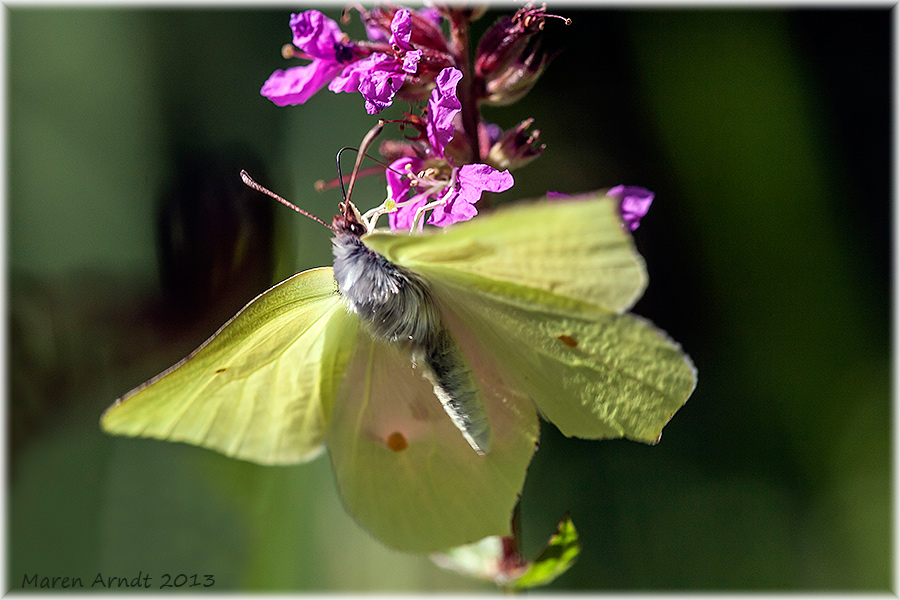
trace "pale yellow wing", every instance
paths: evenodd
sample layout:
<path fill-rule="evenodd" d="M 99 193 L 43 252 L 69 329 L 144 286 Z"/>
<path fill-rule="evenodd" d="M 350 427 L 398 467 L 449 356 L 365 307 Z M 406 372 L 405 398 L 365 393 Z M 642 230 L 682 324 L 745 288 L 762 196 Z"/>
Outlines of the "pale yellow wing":
<path fill-rule="evenodd" d="M 497 360 L 501 368 L 518 389 L 533 399 L 543 415 L 566 435 L 590 439 L 622 437 L 653 444 L 660 438 L 662 428 L 687 400 L 696 385 L 696 372 L 691 361 L 665 333 L 646 320 L 634 315 L 605 311 L 587 304 L 503 283 L 492 290 L 444 278 L 432 281 L 434 290 L 442 304 L 452 306 L 468 329 L 478 332 L 479 340 Z"/>
<path fill-rule="evenodd" d="M 544 200 L 518 203 L 452 226 L 422 235 L 408 235 L 393 233 L 374 233 L 363 238 L 366 245 L 396 264 L 415 270 L 440 268 L 494 282 L 509 282 L 593 304 L 611 311 L 621 312 L 631 307 L 646 287 L 647 279 L 643 260 L 634 248 L 631 236 L 620 224 L 618 201 L 598 193 L 575 198 Z"/>
<path fill-rule="evenodd" d="M 216 450 L 233 457 L 264 464 L 286 464 L 306 461 L 320 452 L 339 382 L 356 340 L 357 318 L 346 312 L 337 293 L 331 268 L 320 268 L 299 273 L 261 294 L 186 359 L 118 400 L 101 418 L 102 429 L 109 433 L 184 442 Z"/>
<path fill-rule="evenodd" d="M 478 334 L 479 339 L 495 358 L 514 386 L 532 398 L 544 416 L 567 435 L 588 438 L 625 437 L 651 443 L 657 440 L 662 428 L 693 391 L 696 382 L 694 365 L 675 342 L 649 322 L 622 312 L 631 306 L 647 284 L 643 263 L 620 219 L 616 200 L 597 194 L 564 200 L 545 200 L 515 205 L 452 227 L 442 233 L 423 236 L 376 234 L 364 238 L 367 245 L 426 280 L 441 304 L 458 313 L 468 329 Z"/>
<path fill-rule="evenodd" d="M 351 515 L 383 542 L 396 549 L 411 552 L 431 552 L 469 543 L 491 535 L 510 535 L 510 516 L 519 496 L 538 437 L 538 416 L 530 400 L 512 389 L 499 374 L 497 363 L 471 333 L 454 324 L 454 334 L 473 371 L 484 400 L 493 433 L 492 449 L 485 456 L 475 452 L 449 418 L 420 369 L 412 367 L 408 353 L 399 347 L 372 341 L 362 333 L 339 394 L 327 442 L 341 496 Z"/>

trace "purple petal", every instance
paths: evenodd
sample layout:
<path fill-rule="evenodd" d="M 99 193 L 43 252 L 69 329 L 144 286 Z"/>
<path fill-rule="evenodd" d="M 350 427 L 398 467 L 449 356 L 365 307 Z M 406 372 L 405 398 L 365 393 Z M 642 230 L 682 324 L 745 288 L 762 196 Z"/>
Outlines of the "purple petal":
<path fill-rule="evenodd" d="M 334 77 L 328 87 L 328 89 L 336 93 L 341 92 L 358 92 L 360 80 L 373 68 L 373 64 L 376 59 L 377 55 L 370 55 L 370 56 L 350 64 L 344 66 L 338 75 Z"/>
<path fill-rule="evenodd" d="M 436 87 L 432 92 L 428 102 L 428 116 L 426 124 L 426 132 L 429 141 L 437 156 L 443 156 L 446 146 L 452 139 L 454 134 L 453 119 L 462 107 L 456 95 L 457 86 L 462 77 L 462 72 L 452 67 L 448 67 L 442 70 L 435 79 Z"/>
<path fill-rule="evenodd" d="M 620 209 L 623 222 L 630 231 L 634 231 L 638 228 L 641 219 L 646 215 L 655 196 L 654 193 L 642 187 L 621 185 L 611 188 L 606 195 L 620 201 Z"/>
<path fill-rule="evenodd" d="M 432 225 L 443 226 L 470 219 L 478 213 L 474 205 L 480 199 L 483 191 L 502 192 L 512 187 L 514 183 L 513 177 L 508 170 L 501 172 L 487 165 L 481 164 L 465 165 L 458 170 L 457 179 L 458 188 L 455 193 L 446 204 L 434 209 L 428 221 Z"/>
<path fill-rule="evenodd" d="M 328 88 L 335 93 L 359 91 L 363 95 L 368 114 L 375 114 L 391 105 L 394 96 L 405 80 L 405 74 L 400 68 L 400 63 L 392 57 L 382 54 L 373 54 L 368 57 L 345 66 L 338 76 L 334 77 Z"/>
<path fill-rule="evenodd" d="M 294 105 L 304 103 L 338 73 L 342 67 L 339 63 L 322 60 L 315 60 L 308 65 L 290 68 L 286 70 L 277 70 L 270 76 L 261 89 L 260 93 L 279 106 Z"/>
<path fill-rule="evenodd" d="M 382 42 L 389 43 L 389 38 L 385 31 L 381 27 L 367 22 L 365 25 L 366 34 L 369 40 L 375 42 Z"/>
<path fill-rule="evenodd" d="M 376 114 L 391 105 L 393 97 L 400 88 L 404 80 L 403 74 L 392 71 L 373 71 L 360 81 L 359 90 L 365 100 L 365 106 L 368 114 Z"/>
<path fill-rule="evenodd" d="M 415 157 L 404 157 L 393 161 L 386 172 L 386 176 L 388 192 L 388 197 L 396 203 L 404 202 L 410 198 L 413 190 L 410 185 L 410 180 L 403 175 L 408 172 L 416 172 L 422 169 L 424 162 L 423 160 Z"/>
<path fill-rule="evenodd" d="M 405 8 L 395 12 L 391 24 L 391 28 L 392 34 L 390 39 L 390 43 L 399 47 L 403 50 L 411 50 L 410 41 L 412 26 L 412 22 L 410 10 Z"/>
<path fill-rule="evenodd" d="M 441 227 L 445 227 L 454 223 L 469 220 L 477 215 L 477 210 L 474 205 L 461 200 L 457 197 L 456 199 L 452 200 L 445 205 L 439 206 L 434 209 L 427 221 L 429 224 Z"/>
<path fill-rule="evenodd" d="M 479 138 L 486 138 L 486 143 L 489 148 L 500 139 L 503 133 L 502 128 L 497 124 L 481 121 L 479 124 Z"/>
<path fill-rule="evenodd" d="M 427 199 L 423 194 L 413 201 L 401 207 L 395 212 L 389 214 L 389 222 L 391 230 L 410 230 L 412 227 L 417 210 L 427 203 Z"/>
<path fill-rule="evenodd" d="M 339 41 L 343 35 L 338 24 L 333 20 L 316 10 L 311 10 L 298 14 L 291 14 L 290 24 L 293 34 L 293 44 L 314 58 L 335 60 L 335 43 Z"/>
<path fill-rule="evenodd" d="M 408 51 L 402 54 L 402 61 L 388 54 L 374 53 L 364 59 L 348 64 L 330 84 L 329 89 L 335 92 L 347 92 L 358 91 L 364 96 L 366 109 L 369 114 L 375 114 L 391 105 L 394 96 L 403 84 L 407 73 L 415 73 L 423 52 L 419 50 L 412 51 L 409 42 L 411 31 L 411 18 L 409 9 L 403 9 L 395 12 L 391 25 L 392 32 L 391 43 Z"/>
<path fill-rule="evenodd" d="M 398 204 L 409 200 L 415 190 L 410 185 L 410 181 L 401 175 L 405 172 L 421 170 L 423 163 L 421 159 L 413 157 L 404 157 L 392 162 L 386 173 L 388 192 L 388 197 Z M 423 197 L 414 202 L 398 207 L 397 211 L 389 214 L 389 222 L 391 230 L 402 229 L 410 229 L 413 219 L 418 208 L 426 203 L 427 199 Z"/>
<path fill-rule="evenodd" d="M 499 171 L 488 165 L 482 164 L 465 165 L 459 169 L 458 178 L 461 193 L 465 190 L 477 190 L 478 195 L 473 202 L 477 200 L 480 196 L 482 191 L 497 192 L 502 192 L 507 190 L 513 186 L 514 182 L 513 176 L 507 170 Z"/>
<path fill-rule="evenodd" d="M 402 65 L 402 70 L 413 75 L 417 72 L 417 66 L 421 59 L 423 54 L 422 50 L 406 51 Z"/>

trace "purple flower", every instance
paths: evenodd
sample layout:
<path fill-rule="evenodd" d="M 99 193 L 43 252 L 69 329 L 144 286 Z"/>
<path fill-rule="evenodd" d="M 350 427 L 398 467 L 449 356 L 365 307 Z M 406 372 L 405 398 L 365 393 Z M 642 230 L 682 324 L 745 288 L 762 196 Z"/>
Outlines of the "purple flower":
<path fill-rule="evenodd" d="M 654 198 L 654 193 L 642 187 L 620 185 L 612 188 L 607 192 L 607 196 L 617 199 L 620 203 L 620 209 L 623 221 L 626 227 L 631 231 L 636 230 L 640 223 L 641 218 L 646 215 Z"/>
<path fill-rule="evenodd" d="M 416 74 L 418 64 L 421 59 L 423 54 L 421 50 L 414 50 L 412 51 L 408 51 L 404 56 L 401 68 L 404 71 L 411 74 Z"/>
<path fill-rule="evenodd" d="M 452 67 L 448 67 L 442 70 L 435 79 L 436 86 L 431 95 L 428 102 L 428 115 L 426 123 L 426 132 L 428 140 L 437 155 L 443 156 L 446 146 L 452 139 L 454 134 L 453 119 L 460 110 L 462 106 L 456 95 L 457 84 L 462 79 L 462 72 Z"/>
<path fill-rule="evenodd" d="M 470 164 L 454 170 L 455 182 L 433 179 L 426 173 L 420 172 L 426 163 L 421 159 L 406 157 L 392 163 L 387 173 L 389 198 L 396 204 L 397 210 L 389 214 L 390 229 L 411 229 L 418 210 L 430 203 L 434 203 L 432 213 L 426 220 L 420 221 L 420 227 L 425 223 L 442 227 L 461 221 L 468 220 L 478 214 L 474 204 L 480 199 L 483 192 L 501 192 L 511 188 L 514 182 L 512 175 L 507 171 L 499 171 L 485 164 Z M 415 181 L 415 188 L 410 184 Z"/>
<path fill-rule="evenodd" d="M 384 27 L 378 18 L 372 18 L 371 13 L 360 6 L 358 8 L 363 18 L 368 39 L 374 42 L 384 42 L 393 43 L 393 41 L 389 41 L 389 36 Z M 428 23 L 432 27 L 440 29 L 443 23 L 443 18 L 441 14 L 437 9 L 429 7 L 424 7 L 415 11 L 420 19 L 420 28 L 422 22 Z M 373 12 L 382 13 L 385 9 L 377 9 Z"/>
<path fill-rule="evenodd" d="M 376 23 L 365 21 L 365 28 L 366 34 L 369 40 L 375 42 L 388 42 L 388 36 L 384 30 Z"/>
<path fill-rule="evenodd" d="M 302 104 L 318 91 L 343 69 L 346 63 L 354 60 L 353 47 L 343 42 L 343 35 L 337 23 L 318 11 L 311 10 L 298 14 L 292 14 L 290 24 L 293 34 L 293 42 L 295 46 L 312 58 L 312 62 L 304 66 L 293 67 L 286 70 L 276 70 L 263 85 L 260 93 L 279 106 Z"/>
<path fill-rule="evenodd" d="M 394 96 L 403 84 L 407 76 L 416 74 L 423 52 L 413 48 L 410 42 L 412 31 L 411 12 L 403 8 L 394 14 L 391 24 L 391 35 L 389 41 L 394 50 L 390 53 L 375 52 L 362 59 L 358 59 L 352 42 L 347 41 L 336 22 L 315 10 L 292 15 L 290 23 L 295 46 L 312 59 L 311 64 L 273 72 L 260 92 L 279 106 L 301 104 L 326 85 L 334 92 L 359 92 L 364 96 L 367 113 L 375 114 L 391 105 Z"/>
<path fill-rule="evenodd" d="M 395 12 L 391 25 L 392 34 L 390 38 L 391 45 L 400 50 L 396 56 L 380 53 L 373 54 L 366 58 L 349 65 L 329 84 L 329 90 L 336 92 L 349 92 L 358 91 L 364 96 L 366 109 L 369 114 L 375 114 L 391 105 L 394 96 L 405 81 L 407 74 L 415 74 L 422 56 L 422 50 L 413 50 L 409 42 L 411 34 L 411 18 L 409 9 L 402 9 Z"/>
<path fill-rule="evenodd" d="M 457 187 L 449 193 L 443 204 L 435 208 L 428 221 L 430 224 L 443 227 L 453 223 L 470 219 L 478 213 L 474 205 L 480 198 L 483 192 L 501 192 L 513 187 L 514 179 L 508 170 L 498 171 L 492 167 L 482 164 L 470 164 L 459 168 L 457 175 Z"/>
<path fill-rule="evenodd" d="M 409 179 L 401 174 L 408 173 L 416 173 L 422 169 L 424 162 L 421 158 L 405 157 L 397 160 L 392 163 L 386 173 L 389 198 L 398 205 L 398 210 L 389 214 L 389 222 L 391 230 L 403 229 L 407 230 L 411 229 L 415 215 L 419 208 L 425 205 L 427 201 L 427 193 L 422 193 L 412 187 Z"/>

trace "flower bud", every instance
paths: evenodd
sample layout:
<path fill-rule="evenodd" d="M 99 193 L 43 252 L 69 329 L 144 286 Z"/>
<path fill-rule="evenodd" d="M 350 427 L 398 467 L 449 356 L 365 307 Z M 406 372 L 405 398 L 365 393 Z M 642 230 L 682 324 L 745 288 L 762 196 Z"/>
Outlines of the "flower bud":
<path fill-rule="evenodd" d="M 525 49 L 518 60 L 492 77 L 485 81 L 482 101 L 487 104 L 497 106 L 503 106 L 511 104 L 522 98 L 535 84 L 553 57 L 549 55 L 540 48 L 540 40 L 536 39 L 533 45 Z"/>
<path fill-rule="evenodd" d="M 505 15 L 486 31 L 479 43 L 476 53 L 474 72 L 476 77 L 485 78 L 500 69 L 505 67 L 524 47 L 534 32 L 528 32 L 522 31 L 514 24 L 512 16 Z"/>
<path fill-rule="evenodd" d="M 539 142 L 540 131 L 536 130 L 529 132 L 527 131 L 535 120 L 530 117 L 514 128 L 507 131 L 491 148 L 486 158 L 486 162 L 498 169 L 516 169 L 530 162 L 542 153 L 546 145 Z"/>
<path fill-rule="evenodd" d="M 544 21 L 549 17 L 562 19 L 569 25 L 569 19 L 553 15 L 547 15 L 545 6 L 536 9 L 533 4 L 529 3 L 513 15 L 500 18 L 482 37 L 476 52 L 475 67 L 475 76 L 487 79 L 519 59 L 533 37 L 544 29 Z"/>
<path fill-rule="evenodd" d="M 542 36 L 537 35 L 543 31 L 546 18 L 562 18 L 567 24 L 571 21 L 555 15 L 547 15 L 545 6 L 538 8 L 530 3 L 512 15 L 501 18 L 482 37 L 476 53 L 474 75 L 484 83 L 485 96 L 482 100 L 494 105 L 512 104 L 530 90 L 552 58 L 541 47 Z"/>

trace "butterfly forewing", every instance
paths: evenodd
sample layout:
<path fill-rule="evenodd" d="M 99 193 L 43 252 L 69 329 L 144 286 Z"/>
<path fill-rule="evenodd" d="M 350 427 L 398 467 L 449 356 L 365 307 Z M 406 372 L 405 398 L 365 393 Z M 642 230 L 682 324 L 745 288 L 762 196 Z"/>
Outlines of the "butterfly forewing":
<path fill-rule="evenodd" d="M 647 285 L 643 263 L 619 217 L 616 201 L 598 194 L 581 198 L 516 205 L 429 236 L 372 235 L 364 239 L 368 245 L 427 280 L 440 303 L 456 312 L 500 364 L 512 385 L 532 398 L 543 414 L 565 434 L 588 438 L 626 437 L 647 442 L 656 442 L 663 426 L 688 397 L 696 384 L 693 364 L 665 334 L 643 319 L 622 313 L 633 303 Z"/>
<path fill-rule="evenodd" d="M 618 216 L 618 205 L 613 199 L 596 194 L 578 198 L 519 203 L 424 236 L 414 236 L 379 233 L 364 237 L 365 244 L 393 262 L 414 270 L 420 267 L 450 269 L 458 276 L 474 275 L 473 281 L 506 282 L 551 292 L 558 296 L 580 300 L 618 313 L 630 308 L 646 288 L 647 278 L 643 260 L 634 248 L 631 236 L 623 228 Z"/>
<path fill-rule="evenodd" d="M 301 272 L 260 295 L 185 360 L 122 398 L 105 413 L 101 423 L 106 432 L 184 442 L 216 450 L 227 455 L 265 464 L 284 464 L 306 461 L 319 452 L 339 381 L 356 339 L 356 318 L 346 314 L 335 291 L 330 267 Z"/>

